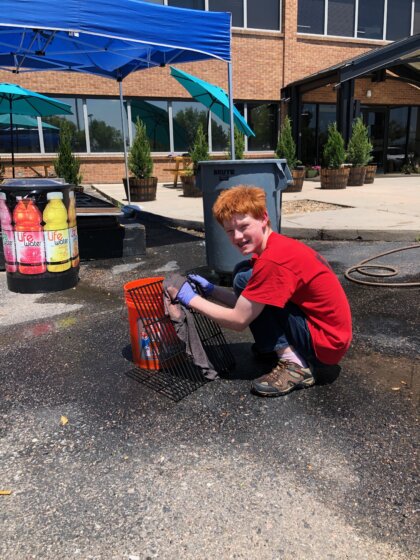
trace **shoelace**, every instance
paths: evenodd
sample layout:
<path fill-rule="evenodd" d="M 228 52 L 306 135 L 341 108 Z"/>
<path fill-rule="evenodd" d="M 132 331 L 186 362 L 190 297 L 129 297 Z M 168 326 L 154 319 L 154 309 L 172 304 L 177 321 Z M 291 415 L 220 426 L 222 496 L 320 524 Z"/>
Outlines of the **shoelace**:
<path fill-rule="evenodd" d="M 284 360 L 280 360 L 273 370 L 267 374 L 268 379 L 278 380 L 279 376 L 282 381 L 286 381 L 287 369 L 289 368 L 296 373 L 303 376 L 304 374 L 296 370 L 297 364 L 290 361 Z"/>

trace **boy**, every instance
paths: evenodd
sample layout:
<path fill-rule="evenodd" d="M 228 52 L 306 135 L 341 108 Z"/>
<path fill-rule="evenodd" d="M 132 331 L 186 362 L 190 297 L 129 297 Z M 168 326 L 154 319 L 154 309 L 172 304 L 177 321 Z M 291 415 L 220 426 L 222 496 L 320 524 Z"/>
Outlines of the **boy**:
<path fill-rule="evenodd" d="M 263 355 L 275 351 L 277 355 L 277 364 L 271 372 L 253 381 L 251 390 L 259 396 L 282 396 L 295 389 L 312 386 L 315 382 L 313 368 L 337 364 L 349 348 L 351 340 L 351 316 L 348 301 L 339 281 L 327 262 L 319 254 L 299 241 L 288 238 L 272 230 L 266 207 L 265 191 L 257 187 L 238 186 L 222 192 L 213 206 L 213 214 L 224 229 L 233 245 L 245 256 L 251 256 L 250 260 L 242 262 L 236 267 L 233 282 L 234 292 L 214 285 L 198 275 L 190 275 L 189 280 L 199 286 L 205 297 L 199 296 L 189 283 L 185 282 L 178 292 L 174 287 L 168 290 L 172 297 L 215 321 L 221 326 L 240 331 L 249 326 L 254 337 L 256 350 Z M 209 295 L 222 305 L 206 300 Z"/>

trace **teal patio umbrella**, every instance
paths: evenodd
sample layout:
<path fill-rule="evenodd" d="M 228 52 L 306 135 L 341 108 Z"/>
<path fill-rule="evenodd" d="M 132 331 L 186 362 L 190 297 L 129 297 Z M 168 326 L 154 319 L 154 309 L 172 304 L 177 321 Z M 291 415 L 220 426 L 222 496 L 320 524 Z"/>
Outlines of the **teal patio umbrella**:
<path fill-rule="evenodd" d="M 15 178 L 14 159 L 13 118 L 14 114 L 34 117 L 39 116 L 49 116 L 63 114 L 72 114 L 71 106 L 55 99 L 43 95 L 23 88 L 15 84 L 5 83 L 0 83 L 0 114 L 8 114 L 9 116 L 11 139 L 12 173 Z"/>
<path fill-rule="evenodd" d="M 13 114 L 13 126 L 17 128 L 38 128 L 38 119 L 24 115 Z M 5 114 L 0 114 L 0 127 L 4 129 L 10 127 L 10 116 Z M 51 124 L 42 121 L 42 128 L 47 129 L 55 130 L 59 130 L 59 128 Z"/>
<path fill-rule="evenodd" d="M 171 66 L 170 68 L 171 74 L 191 95 L 195 99 L 200 102 L 209 109 L 225 123 L 230 124 L 230 105 L 229 98 L 226 92 L 221 88 L 198 78 L 192 75 Z M 234 123 L 241 132 L 247 136 L 255 136 L 255 134 L 238 110 L 234 107 L 233 111 L 234 115 Z"/>

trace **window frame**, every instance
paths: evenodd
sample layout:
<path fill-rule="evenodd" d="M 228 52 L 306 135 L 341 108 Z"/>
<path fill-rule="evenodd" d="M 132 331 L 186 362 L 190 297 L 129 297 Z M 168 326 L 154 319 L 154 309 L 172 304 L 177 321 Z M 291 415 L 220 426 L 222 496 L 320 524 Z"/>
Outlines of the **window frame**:
<path fill-rule="evenodd" d="M 384 41 L 393 42 L 394 40 L 387 38 L 387 26 L 388 4 L 388 0 L 383 0 L 384 9 L 384 13 L 382 25 L 382 38 L 364 38 L 358 36 L 359 6 L 359 0 L 355 0 L 353 35 L 349 36 L 333 35 L 328 34 L 328 10 L 329 0 L 325 0 L 324 9 L 324 28 L 323 33 L 314 33 L 302 31 L 297 29 L 297 33 L 300 35 L 306 35 L 316 37 L 325 37 L 349 39 L 356 39 L 360 41 L 369 41 L 367 42 L 376 41 Z M 411 0 L 411 16 L 409 34 L 406 36 L 412 36 L 414 33 L 415 5 L 415 0 Z"/>

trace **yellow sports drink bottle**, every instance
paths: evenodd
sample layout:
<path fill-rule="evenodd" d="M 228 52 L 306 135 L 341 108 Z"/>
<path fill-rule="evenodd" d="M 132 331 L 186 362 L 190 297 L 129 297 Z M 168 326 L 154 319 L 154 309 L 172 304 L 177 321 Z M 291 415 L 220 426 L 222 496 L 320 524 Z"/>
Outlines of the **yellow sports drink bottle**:
<path fill-rule="evenodd" d="M 69 229 L 68 230 L 67 211 L 63 202 L 63 194 L 60 192 L 49 192 L 47 195 L 48 202 L 43 213 L 45 245 L 46 250 L 47 270 L 50 272 L 62 272 L 71 268 Z"/>
<path fill-rule="evenodd" d="M 79 255 L 78 236 L 76 218 L 76 202 L 75 195 L 74 191 L 70 191 L 69 194 L 68 220 L 68 224 L 70 241 L 70 251 L 71 263 L 73 267 L 77 267 L 79 265 L 80 259 Z"/>

